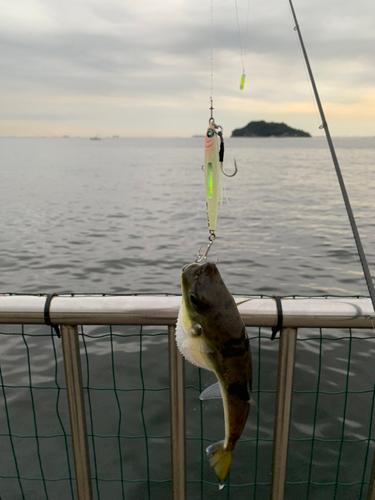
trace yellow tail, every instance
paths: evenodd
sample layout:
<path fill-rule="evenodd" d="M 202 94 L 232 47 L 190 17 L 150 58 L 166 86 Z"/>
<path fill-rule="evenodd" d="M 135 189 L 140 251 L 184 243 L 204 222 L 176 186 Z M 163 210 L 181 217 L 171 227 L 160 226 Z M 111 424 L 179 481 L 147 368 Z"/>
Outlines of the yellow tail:
<path fill-rule="evenodd" d="M 232 451 L 228 451 L 224 449 L 224 441 L 219 441 L 209 446 L 206 450 L 210 466 L 212 467 L 219 481 L 219 488 L 222 489 L 230 469 L 232 458 Z"/>

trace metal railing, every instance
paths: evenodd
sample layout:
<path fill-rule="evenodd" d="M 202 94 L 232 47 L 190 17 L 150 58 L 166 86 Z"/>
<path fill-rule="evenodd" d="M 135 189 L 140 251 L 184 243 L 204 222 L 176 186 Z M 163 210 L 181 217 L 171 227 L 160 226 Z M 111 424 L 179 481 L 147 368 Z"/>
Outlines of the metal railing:
<path fill-rule="evenodd" d="M 77 325 L 168 325 L 170 391 L 172 487 L 174 500 L 186 500 L 186 451 L 184 361 L 177 349 L 174 336 L 174 328 L 181 300 L 180 296 L 99 296 L 73 295 L 53 297 L 50 308 L 51 323 L 60 325 L 73 446 L 77 490 L 79 500 L 89 500 L 93 499 L 90 472 L 89 455 L 78 331 Z M 283 500 L 286 480 L 290 422 L 296 347 L 298 328 L 374 328 L 374 318 L 370 299 L 360 298 L 282 298 L 283 328 L 280 335 L 278 369 L 270 495 L 271 500 Z M 44 308 L 46 300 L 45 296 L 0 295 L 0 324 L 45 324 Z M 238 307 L 246 326 L 273 327 L 277 324 L 278 317 L 275 299 L 254 297 L 244 303 L 245 297 L 235 297 L 237 302 L 244 302 Z M 367 496 L 367 500 L 375 500 L 375 466 L 373 462 Z"/>

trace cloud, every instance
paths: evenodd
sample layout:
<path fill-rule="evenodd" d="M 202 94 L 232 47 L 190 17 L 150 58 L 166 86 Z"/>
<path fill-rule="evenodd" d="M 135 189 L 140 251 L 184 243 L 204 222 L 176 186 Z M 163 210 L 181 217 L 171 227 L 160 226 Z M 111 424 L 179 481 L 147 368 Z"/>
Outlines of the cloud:
<path fill-rule="evenodd" d="M 6 117 L 34 116 L 36 103 L 40 108 L 40 116 L 51 122 L 49 116 L 71 116 L 87 130 L 88 117 L 108 122 L 117 105 L 116 116 L 122 116 L 125 129 L 141 116 L 158 117 L 154 135 L 173 128 L 177 118 L 185 115 L 185 134 L 194 133 L 202 114 L 192 115 L 192 111 L 201 109 L 207 113 L 210 84 L 211 34 L 209 2 L 176 0 L 134 2 L 87 0 L 59 2 L 55 0 L 18 0 L 3 3 L 0 19 L 0 42 L 3 49 L 0 54 L 1 90 L 7 96 L 0 133 L 6 133 Z M 261 105 L 268 115 L 270 109 L 300 109 L 308 120 L 312 117 L 307 110 L 313 107 L 310 89 L 288 3 L 274 0 L 256 4 L 251 1 L 245 63 L 247 82 L 243 94 L 238 89 L 242 68 L 237 22 L 233 1 L 214 0 L 214 84 L 215 108 L 222 107 L 230 124 L 242 114 L 236 105 L 230 112 L 235 101 L 252 104 L 257 110 Z M 355 4 L 348 0 L 317 0 L 312 4 L 295 2 L 295 6 L 322 99 L 330 105 L 348 106 L 348 117 L 354 104 L 361 117 L 362 94 L 366 93 L 366 107 L 373 110 L 374 96 L 371 90 L 375 78 L 374 41 L 375 6 L 373 0 L 358 0 Z M 242 40 L 245 36 L 247 1 L 237 0 Z M 251 121 L 251 107 L 242 106 L 243 122 Z M 150 131 L 150 123 L 144 123 L 144 129 Z M 350 124 L 348 120 L 346 127 L 349 134 Z"/>

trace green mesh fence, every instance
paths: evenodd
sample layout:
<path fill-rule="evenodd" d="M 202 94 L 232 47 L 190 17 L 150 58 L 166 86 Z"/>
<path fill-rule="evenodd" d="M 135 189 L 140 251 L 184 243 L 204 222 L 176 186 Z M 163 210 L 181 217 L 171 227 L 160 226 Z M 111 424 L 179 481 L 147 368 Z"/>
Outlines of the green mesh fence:
<path fill-rule="evenodd" d="M 172 499 L 170 444 L 168 336 L 166 327 L 80 327 L 80 341 L 94 499 Z M 375 346 L 373 331 L 300 329 L 298 336 L 285 499 L 365 499 L 374 449 L 372 426 L 374 406 L 375 365 L 373 361 Z M 0 499 L 76 499 L 75 479 L 61 342 L 45 326 L 0 325 Z M 269 498 L 278 353 L 278 340 L 270 343 L 270 331 L 266 329 L 248 328 L 254 364 L 254 384 L 253 401 L 247 426 L 235 452 L 228 484 L 220 494 L 221 498 L 239 500 L 251 498 L 261 500 Z M 215 479 L 207 464 L 205 449 L 209 444 L 224 437 L 222 401 L 201 401 L 197 398 L 201 390 L 214 381 L 214 375 L 186 363 L 187 487 L 187 499 L 215 500 L 219 493 Z"/>

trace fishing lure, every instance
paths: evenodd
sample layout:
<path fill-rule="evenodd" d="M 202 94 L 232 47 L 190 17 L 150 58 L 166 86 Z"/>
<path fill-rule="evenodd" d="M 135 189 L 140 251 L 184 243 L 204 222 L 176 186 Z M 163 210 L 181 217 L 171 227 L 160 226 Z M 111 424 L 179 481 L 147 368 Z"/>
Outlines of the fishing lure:
<path fill-rule="evenodd" d="M 234 158 L 234 172 L 230 174 L 226 172 L 223 167 L 224 153 L 224 147 L 223 130 L 221 126 L 216 124 L 212 115 L 212 100 L 211 102 L 211 116 L 205 137 L 205 156 L 203 168 L 205 179 L 205 186 L 206 206 L 207 218 L 209 233 L 209 241 L 207 249 L 202 256 L 198 251 L 196 262 L 200 263 L 204 258 L 207 262 L 207 256 L 215 238 L 219 202 L 222 202 L 222 192 L 223 186 L 222 179 L 223 175 L 230 177 L 235 176 L 238 170 L 236 161 Z"/>
<path fill-rule="evenodd" d="M 222 177 L 223 173 L 221 168 L 224 152 L 224 145 L 222 135 L 222 128 L 216 125 L 213 119 L 210 119 L 205 138 L 205 153 L 204 168 L 205 184 L 206 204 L 208 228 L 210 232 L 215 232 L 216 228 L 219 200 L 222 201 Z M 220 148 L 219 145 L 219 138 L 220 140 Z"/>

